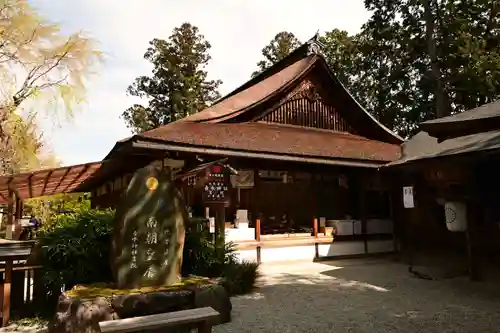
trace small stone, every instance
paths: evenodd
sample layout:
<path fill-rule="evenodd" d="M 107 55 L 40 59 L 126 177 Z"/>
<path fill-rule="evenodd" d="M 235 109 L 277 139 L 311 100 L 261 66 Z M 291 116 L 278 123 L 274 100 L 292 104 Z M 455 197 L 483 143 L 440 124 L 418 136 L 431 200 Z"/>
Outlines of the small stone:
<path fill-rule="evenodd" d="M 71 299 L 64 292 L 59 299 L 60 302 L 57 307 L 57 312 L 48 328 L 48 333 L 100 333 L 98 325 L 99 321 L 104 321 L 116 319 L 116 316 L 110 303 L 103 297 L 90 300 Z"/>

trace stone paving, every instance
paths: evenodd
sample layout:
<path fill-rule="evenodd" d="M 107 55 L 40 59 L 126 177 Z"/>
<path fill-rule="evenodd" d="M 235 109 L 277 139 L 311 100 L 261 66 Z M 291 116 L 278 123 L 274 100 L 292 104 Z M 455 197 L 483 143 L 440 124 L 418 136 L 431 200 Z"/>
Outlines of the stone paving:
<path fill-rule="evenodd" d="M 293 262 L 261 266 L 263 277 L 260 282 L 260 287 L 252 294 L 233 298 L 233 319 L 231 323 L 218 326 L 214 329 L 214 333 L 275 332 L 283 333 L 318 332 L 332 332 L 336 333 L 349 332 L 417 332 L 421 333 L 466 332 L 500 332 L 500 287 L 497 283 L 471 282 L 466 278 L 458 278 L 433 281 L 420 279 L 410 276 L 405 265 L 381 259 L 360 259 L 335 261 L 319 263 L 305 262 Z M 45 331 L 40 327 L 12 327 L 0 329 L 0 333 L 18 331 L 29 333 L 36 333 Z"/>
<path fill-rule="evenodd" d="M 426 332 L 500 332 L 500 287 L 485 283 L 470 282 L 466 277 L 434 281 L 418 279 L 409 275 L 407 266 L 386 260 L 376 259 L 346 260 L 323 263 L 300 262 L 284 264 L 262 265 L 264 277 L 258 290 L 250 295 L 233 298 L 233 322 L 214 328 L 214 333 L 259 332 L 336 332 Z"/>

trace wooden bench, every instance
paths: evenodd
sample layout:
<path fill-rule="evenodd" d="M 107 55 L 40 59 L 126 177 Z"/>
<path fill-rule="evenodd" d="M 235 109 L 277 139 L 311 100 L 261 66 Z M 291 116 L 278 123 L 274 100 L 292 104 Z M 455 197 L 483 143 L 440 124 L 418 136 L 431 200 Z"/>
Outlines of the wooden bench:
<path fill-rule="evenodd" d="M 196 327 L 199 333 L 207 333 L 212 332 L 212 326 L 208 321 L 219 316 L 219 312 L 210 307 L 205 307 L 166 313 L 122 319 L 99 322 L 99 326 L 102 333 L 114 333 L 137 332 L 152 330 L 156 330 L 166 328 L 170 328 L 185 325 Z"/>

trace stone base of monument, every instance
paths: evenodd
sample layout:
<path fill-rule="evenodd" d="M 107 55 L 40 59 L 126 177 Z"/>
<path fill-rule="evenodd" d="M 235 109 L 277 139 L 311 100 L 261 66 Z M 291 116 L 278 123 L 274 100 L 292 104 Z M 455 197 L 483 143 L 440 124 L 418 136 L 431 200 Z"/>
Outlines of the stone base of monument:
<path fill-rule="evenodd" d="M 100 286 L 79 286 L 62 294 L 59 298 L 55 316 L 49 327 L 49 333 L 100 333 L 98 322 L 103 321 L 135 317 L 209 306 L 219 312 L 220 316 L 212 321 L 213 326 L 231 321 L 232 305 L 228 294 L 217 280 L 199 279 L 194 281 L 190 278 L 189 282 L 185 282 L 175 285 L 156 288 L 151 287 L 133 290 L 117 290 Z"/>

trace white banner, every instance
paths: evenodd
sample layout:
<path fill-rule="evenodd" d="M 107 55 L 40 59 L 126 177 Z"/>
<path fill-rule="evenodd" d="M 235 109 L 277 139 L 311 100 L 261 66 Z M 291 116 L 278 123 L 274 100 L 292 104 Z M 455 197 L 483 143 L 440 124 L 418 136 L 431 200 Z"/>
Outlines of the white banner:
<path fill-rule="evenodd" d="M 209 220 L 209 226 L 210 232 L 211 234 L 215 233 L 215 219 L 214 217 L 210 217 Z"/>
<path fill-rule="evenodd" d="M 407 187 L 403 187 L 403 200 L 404 208 L 414 208 L 414 201 L 413 186 L 405 186 Z"/>

